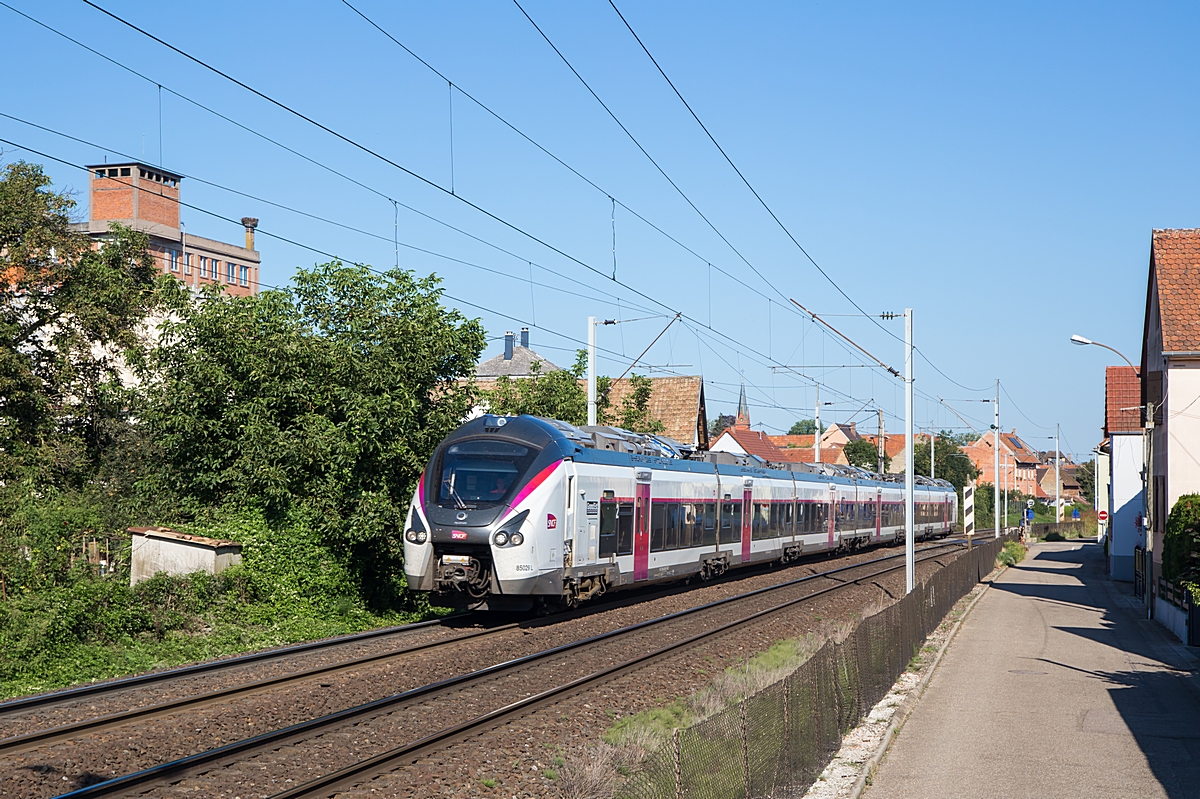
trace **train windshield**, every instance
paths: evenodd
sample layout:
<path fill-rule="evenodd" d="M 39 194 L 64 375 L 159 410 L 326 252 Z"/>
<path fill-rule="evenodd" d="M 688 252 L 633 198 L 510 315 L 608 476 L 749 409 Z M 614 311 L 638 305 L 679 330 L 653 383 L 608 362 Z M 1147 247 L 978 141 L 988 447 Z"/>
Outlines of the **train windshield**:
<path fill-rule="evenodd" d="M 442 507 L 476 508 L 498 504 L 506 500 L 536 454 L 531 448 L 518 444 L 489 438 L 457 442 L 447 447 L 442 456 L 440 468 L 440 486 L 437 501 Z"/>

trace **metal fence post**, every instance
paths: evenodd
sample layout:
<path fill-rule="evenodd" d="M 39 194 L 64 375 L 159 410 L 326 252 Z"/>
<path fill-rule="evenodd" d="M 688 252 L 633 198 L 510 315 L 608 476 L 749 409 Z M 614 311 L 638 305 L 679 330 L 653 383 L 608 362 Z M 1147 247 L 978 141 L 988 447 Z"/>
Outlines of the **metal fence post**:
<path fill-rule="evenodd" d="M 740 704 L 740 715 L 742 746 L 743 766 L 746 799 L 750 799 L 751 788 L 749 759 L 747 715 L 746 706 L 747 702 L 744 698 Z"/>
<path fill-rule="evenodd" d="M 676 795 L 677 799 L 682 799 L 683 793 L 681 762 L 681 754 L 679 736 L 679 728 L 674 728 L 672 735 L 673 752 Z"/>

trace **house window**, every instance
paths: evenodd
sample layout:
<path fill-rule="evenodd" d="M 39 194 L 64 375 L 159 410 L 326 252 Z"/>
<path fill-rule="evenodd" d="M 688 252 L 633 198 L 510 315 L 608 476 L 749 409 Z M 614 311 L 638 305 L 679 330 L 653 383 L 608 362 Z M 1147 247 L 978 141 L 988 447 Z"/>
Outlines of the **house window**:
<path fill-rule="evenodd" d="M 218 259 L 213 258 L 211 261 L 211 269 L 210 276 L 213 281 L 219 281 L 219 263 Z"/>
<path fill-rule="evenodd" d="M 121 169 L 120 175 L 123 177 L 127 177 L 131 176 L 131 169 L 127 167 Z"/>
<path fill-rule="evenodd" d="M 248 266 L 239 266 L 239 282 L 241 286 L 248 286 L 249 283 L 248 278 Z"/>
<path fill-rule="evenodd" d="M 208 258 L 200 255 L 199 260 L 199 273 L 201 277 L 208 277 Z"/>
<path fill-rule="evenodd" d="M 235 284 L 235 272 L 236 266 L 231 262 L 226 262 L 226 282 L 231 285 Z"/>
<path fill-rule="evenodd" d="M 170 271 L 175 272 L 179 272 L 178 252 L 170 249 L 169 253 Z"/>
<path fill-rule="evenodd" d="M 184 253 L 184 275 L 190 275 L 192 271 L 192 253 Z"/>

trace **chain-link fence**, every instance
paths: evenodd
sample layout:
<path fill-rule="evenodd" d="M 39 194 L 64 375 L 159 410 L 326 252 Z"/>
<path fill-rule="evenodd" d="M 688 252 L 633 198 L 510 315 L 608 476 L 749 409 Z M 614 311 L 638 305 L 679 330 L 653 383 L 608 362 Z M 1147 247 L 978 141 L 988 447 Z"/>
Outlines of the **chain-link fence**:
<path fill-rule="evenodd" d="M 791 675 L 696 725 L 675 731 L 666 746 L 657 752 L 625 785 L 624 796 L 660 799 L 755 799 L 759 797 L 802 796 L 838 751 L 843 737 L 884 697 L 927 638 L 953 606 L 990 572 L 1004 540 L 990 539 L 959 555 L 902 599 L 865 620 L 841 643 L 829 641 Z"/>

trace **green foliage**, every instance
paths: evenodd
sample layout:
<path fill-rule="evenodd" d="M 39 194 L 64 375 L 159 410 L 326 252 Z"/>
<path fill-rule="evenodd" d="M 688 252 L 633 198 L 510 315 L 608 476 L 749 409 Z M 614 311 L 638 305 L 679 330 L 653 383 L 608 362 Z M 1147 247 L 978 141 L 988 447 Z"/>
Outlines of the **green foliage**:
<path fill-rule="evenodd" d="M 162 452 L 157 482 L 182 498 L 192 512 L 215 507 L 261 508 L 272 523 L 298 513 L 364 577 L 363 586 L 377 603 L 394 601 L 398 587 L 391 576 L 399 572 L 401 526 L 416 482 L 434 446 L 459 423 L 473 403 L 472 392 L 457 381 L 471 375 L 484 342 L 481 326 L 440 305 L 439 281 L 396 269 L 378 275 L 366 268 L 334 262 L 296 273 L 293 288 L 265 292 L 256 297 L 220 297 L 214 293 L 179 307 L 176 318 L 163 326 L 163 342 L 146 364 L 153 376 L 141 419 Z"/>
<path fill-rule="evenodd" d="M 814 435 L 816 430 L 816 423 L 815 419 L 802 419 L 795 422 L 788 431 L 787 435 Z M 821 433 L 827 429 L 827 425 L 821 424 Z"/>
<path fill-rule="evenodd" d="M 1166 523 L 1163 548 L 1163 577 L 1169 581 L 1194 584 L 1200 582 L 1200 494 L 1186 494 L 1180 496 L 1171 510 Z"/>
<path fill-rule="evenodd" d="M 724 430 L 733 426 L 736 420 L 736 416 L 719 414 L 709 423 L 709 430 L 710 438 L 714 441 Z"/>
<path fill-rule="evenodd" d="M 1094 459 L 1079 465 L 1075 473 L 1076 479 L 1080 487 L 1081 493 L 1086 500 L 1089 506 L 1095 504 L 1096 471 L 1096 460 Z"/>
<path fill-rule="evenodd" d="M 959 441 L 963 436 L 955 436 L 947 431 L 943 431 L 935 437 L 934 460 L 934 476 L 948 481 L 960 491 L 971 479 L 978 477 L 978 470 L 962 450 Z M 930 476 L 930 446 L 928 438 L 915 443 L 913 450 L 915 474 Z M 980 498 L 977 493 L 977 506 Z"/>
<path fill-rule="evenodd" d="M 1001 551 L 997 557 L 997 561 L 1001 564 L 1007 566 L 1014 566 L 1025 558 L 1027 552 L 1027 548 L 1018 542 L 1012 541 L 1006 541 Z"/>
<path fill-rule="evenodd" d="M 189 533 L 242 541 L 244 564 L 213 576 L 202 572 L 176 577 L 159 574 L 130 588 L 128 569 L 100 578 L 86 568 L 75 569 L 71 581 L 40 591 L 21 592 L 0 609 L 0 695 L 8 696 L 261 648 L 405 622 L 424 615 L 428 609 L 414 606 L 409 613 L 373 614 L 364 603 L 356 574 L 321 542 L 319 534 L 301 519 L 270 526 L 259 513 L 239 513 L 205 524 L 183 527 Z"/>
<path fill-rule="evenodd" d="M 540 360 L 531 364 L 532 377 L 522 378 L 498 377 L 493 388 L 479 392 L 492 413 L 515 415 L 525 414 L 560 420 L 575 425 L 585 425 L 587 420 L 586 361 L 586 351 L 579 350 L 572 368 L 543 372 Z M 647 377 L 634 374 L 629 379 L 632 388 L 619 407 L 614 408 L 609 397 L 613 379 L 602 376 L 597 378 L 597 424 L 615 426 L 641 433 L 661 433 L 664 428 L 662 422 L 652 417 L 648 407 L 654 383 Z"/>
<path fill-rule="evenodd" d="M 877 469 L 879 452 L 878 447 L 867 439 L 857 439 L 846 444 L 843 450 L 848 462 L 852 465 L 868 469 L 873 471 Z M 884 473 L 889 470 L 892 458 L 884 454 Z"/>

